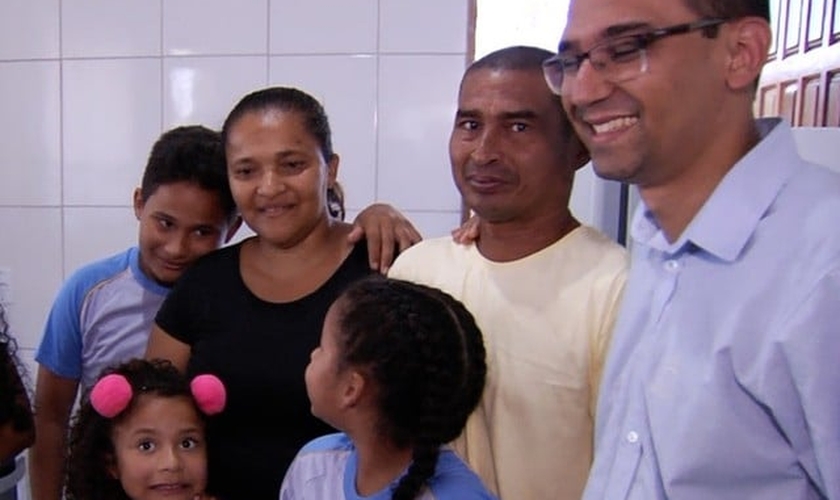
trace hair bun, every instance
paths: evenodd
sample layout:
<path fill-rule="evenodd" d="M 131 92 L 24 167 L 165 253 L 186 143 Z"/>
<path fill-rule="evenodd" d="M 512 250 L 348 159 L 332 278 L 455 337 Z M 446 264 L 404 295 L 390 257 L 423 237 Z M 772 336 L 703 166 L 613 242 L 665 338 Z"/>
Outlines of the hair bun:
<path fill-rule="evenodd" d="M 195 377 L 190 384 L 190 388 L 197 405 L 201 411 L 207 415 L 213 415 L 221 412 L 224 408 L 226 404 L 226 391 L 224 385 L 218 377 L 208 374 L 204 374 Z"/>
<path fill-rule="evenodd" d="M 110 374 L 101 378 L 94 386 L 90 395 L 90 402 L 95 411 L 105 418 L 113 418 L 125 409 L 131 400 L 133 392 L 131 385 L 123 375 L 117 374 Z"/>

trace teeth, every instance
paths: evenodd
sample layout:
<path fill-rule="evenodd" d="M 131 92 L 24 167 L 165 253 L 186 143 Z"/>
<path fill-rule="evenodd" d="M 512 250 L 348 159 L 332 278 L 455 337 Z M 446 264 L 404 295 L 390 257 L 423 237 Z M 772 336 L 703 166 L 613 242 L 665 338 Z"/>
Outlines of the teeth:
<path fill-rule="evenodd" d="M 601 124 L 592 124 L 594 131 L 598 134 L 612 132 L 632 126 L 639 120 L 635 117 L 620 117 Z"/>

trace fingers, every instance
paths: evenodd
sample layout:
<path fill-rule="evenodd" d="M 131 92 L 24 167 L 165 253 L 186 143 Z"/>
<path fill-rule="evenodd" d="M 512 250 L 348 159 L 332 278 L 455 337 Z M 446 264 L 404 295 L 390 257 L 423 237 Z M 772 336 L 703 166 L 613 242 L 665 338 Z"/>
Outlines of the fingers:
<path fill-rule="evenodd" d="M 380 233 L 380 256 L 379 256 L 377 269 L 384 275 L 386 275 L 395 257 L 395 229 L 389 230 L 384 228 Z M 369 240 L 369 245 L 372 244 Z"/>
<path fill-rule="evenodd" d="M 365 227 L 357 226 L 353 230 L 359 229 L 366 239 L 368 251 L 369 264 L 371 269 L 377 271 L 381 269 L 380 264 L 382 247 L 383 231 L 379 224 L 372 224 L 368 223 Z"/>
<path fill-rule="evenodd" d="M 466 221 L 459 227 L 455 229 L 451 232 L 454 241 L 459 244 L 464 245 L 468 245 L 473 243 L 478 240 L 480 235 L 479 226 L 479 220 L 478 216 L 473 216 Z"/>
<path fill-rule="evenodd" d="M 349 233 L 347 238 L 349 243 L 354 244 L 358 242 L 363 238 L 364 238 L 365 234 L 364 228 L 359 225 L 354 225 L 350 233 Z"/>

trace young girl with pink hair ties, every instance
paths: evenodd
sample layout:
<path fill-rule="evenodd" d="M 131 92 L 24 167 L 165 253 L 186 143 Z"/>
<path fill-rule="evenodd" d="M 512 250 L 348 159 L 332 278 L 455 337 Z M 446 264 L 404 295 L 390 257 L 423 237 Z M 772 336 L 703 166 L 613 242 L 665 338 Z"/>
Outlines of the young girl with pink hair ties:
<path fill-rule="evenodd" d="M 105 371 L 92 388 L 75 418 L 71 431 L 66 496 L 68 500 L 185 500 L 208 499 L 204 494 L 207 480 L 207 466 L 205 436 L 205 417 L 221 412 L 225 406 L 226 396 L 225 389 L 220 380 L 213 375 L 201 375 L 189 380 L 167 361 L 135 359 Z"/>

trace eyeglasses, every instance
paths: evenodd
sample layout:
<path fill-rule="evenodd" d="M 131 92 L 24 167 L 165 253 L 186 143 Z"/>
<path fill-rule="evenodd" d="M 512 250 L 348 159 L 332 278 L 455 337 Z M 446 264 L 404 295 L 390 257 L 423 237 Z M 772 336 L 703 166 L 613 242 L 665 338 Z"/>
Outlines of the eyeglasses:
<path fill-rule="evenodd" d="M 615 83 L 630 80 L 648 71 L 647 49 L 652 43 L 667 37 L 689 33 L 698 30 L 703 30 L 703 36 L 710 38 L 717 36 L 717 27 L 727 21 L 724 19 L 703 19 L 698 21 L 670 26 L 643 33 L 620 36 L 606 40 L 592 47 L 589 51 L 577 54 L 560 53 L 548 59 L 542 63 L 543 72 L 548 85 L 554 94 L 563 95 L 569 91 L 563 87 L 567 80 L 575 78 L 583 62 L 588 59 L 592 67 L 610 82 Z"/>

